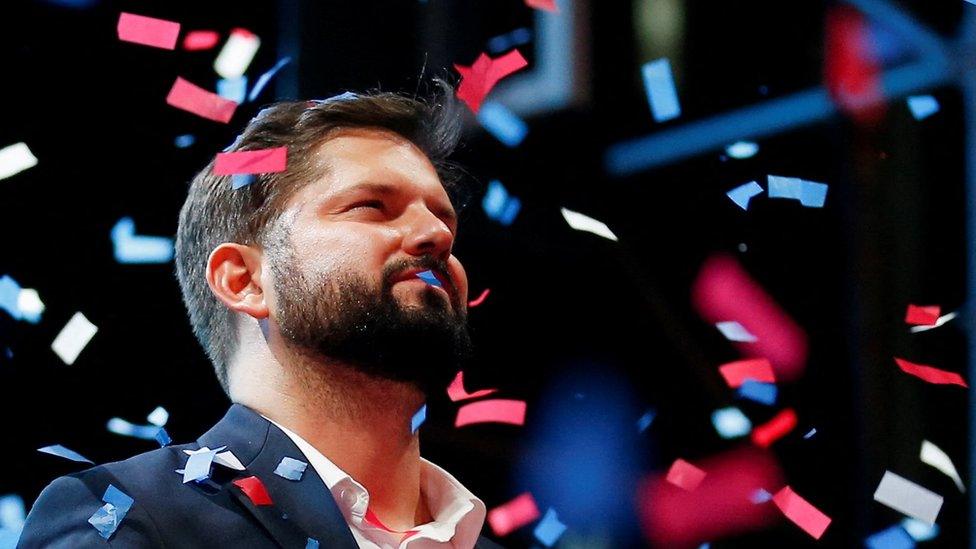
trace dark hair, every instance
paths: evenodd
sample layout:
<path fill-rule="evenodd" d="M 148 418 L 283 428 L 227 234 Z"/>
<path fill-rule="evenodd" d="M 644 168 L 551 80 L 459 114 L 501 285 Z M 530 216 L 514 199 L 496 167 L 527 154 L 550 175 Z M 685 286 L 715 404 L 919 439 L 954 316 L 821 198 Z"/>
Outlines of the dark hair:
<path fill-rule="evenodd" d="M 206 281 L 208 255 L 221 243 L 260 244 L 281 214 L 284 204 L 298 190 L 321 175 L 314 157 L 321 144 L 347 128 L 374 128 L 393 132 L 415 144 L 431 161 L 456 209 L 460 211 L 467 202 L 466 190 L 461 183 L 461 171 L 446 160 L 457 144 L 460 133 L 459 109 L 450 87 L 442 83 L 440 96 L 429 100 L 420 100 L 389 92 L 346 93 L 324 100 L 279 102 L 264 109 L 248 123 L 243 132 L 226 151 L 242 151 L 287 146 L 287 168 L 284 172 L 259 175 L 253 182 L 236 190 L 232 189 L 231 176 L 215 176 L 213 160 L 193 178 L 179 217 L 175 249 L 176 272 L 193 332 L 209 356 L 222 388 L 229 393 L 228 364 L 238 346 L 235 317 L 212 293 Z"/>

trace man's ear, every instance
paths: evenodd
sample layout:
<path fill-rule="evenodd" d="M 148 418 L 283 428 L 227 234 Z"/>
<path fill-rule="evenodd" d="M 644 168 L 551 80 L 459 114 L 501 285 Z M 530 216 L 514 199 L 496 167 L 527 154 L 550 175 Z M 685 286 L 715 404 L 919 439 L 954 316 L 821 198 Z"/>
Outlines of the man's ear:
<path fill-rule="evenodd" d="M 259 320 L 268 317 L 269 313 L 266 297 L 261 284 L 261 251 L 255 247 L 232 243 L 222 243 L 213 250 L 208 259 L 206 274 L 208 285 L 217 298 L 233 311 L 243 313 Z"/>

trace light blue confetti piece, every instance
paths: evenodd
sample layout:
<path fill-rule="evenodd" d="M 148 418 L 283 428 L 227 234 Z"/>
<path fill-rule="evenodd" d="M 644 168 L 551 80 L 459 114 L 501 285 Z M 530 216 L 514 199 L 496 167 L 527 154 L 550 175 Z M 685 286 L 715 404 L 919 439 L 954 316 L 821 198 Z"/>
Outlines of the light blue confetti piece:
<path fill-rule="evenodd" d="M 773 496 L 767 491 L 761 488 L 754 491 L 750 496 L 750 501 L 755 504 L 760 504 L 765 503 L 771 500 Z"/>
<path fill-rule="evenodd" d="M 820 208 L 824 206 L 828 188 L 826 184 L 803 180 L 801 180 L 801 185 L 800 202 L 804 207 Z"/>
<path fill-rule="evenodd" d="M 159 427 L 152 425 L 141 425 L 133 424 L 123 419 L 116 417 L 112 417 L 107 424 L 107 430 L 115 434 L 146 440 L 155 440 Z"/>
<path fill-rule="evenodd" d="M 755 156 L 759 150 L 759 145 L 753 142 L 745 141 L 738 141 L 728 146 L 725 150 L 727 155 L 736 159 L 746 159 Z"/>
<path fill-rule="evenodd" d="M 488 189 L 482 201 L 482 206 L 487 216 L 505 226 L 511 225 L 518 213 L 521 207 L 521 201 L 516 197 L 511 196 L 500 181 L 496 180 L 489 181 Z"/>
<path fill-rule="evenodd" d="M 247 95 L 247 77 L 243 75 L 235 78 L 223 78 L 218 80 L 216 88 L 217 94 L 221 97 L 235 102 L 239 104 L 243 103 Z"/>
<path fill-rule="evenodd" d="M 907 99 L 907 104 L 913 116 L 917 120 L 922 120 L 940 111 L 940 106 L 937 100 L 932 95 L 922 95 L 920 96 L 909 96 Z"/>
<path fill-rule="evenodd" d="M 426 419 L 427 410 L 427 406 L 425 403 L 414 415 L 411 420 L 411 429 L 412 433 L 416 433 L 417 431 Z"/>
<path fill-rule="evenodd" d="M 560 522 L 554 509 L 549 508 L 542 519 L 535 528 L 533 533 L 535 538 L 546 547 L 552 547 L 564 533 L 567 529 L 567 526 Z"/>
<path fill-rule="evenodd" d="M 775 404 L 777 397 L 777 389 L 776 384 L 759 382 L 751 379 L 746 379 L 739 388 L 737 393 L 740 398 L 744 398 L 770 406 Z"/>
<path fill-rule="evenodd" d="M 157 406 L 147 417 L 147 421 L 154 425 L 161 427 L 165 426 L 169 418 L 169 414 L 167 410 L 161 406 Z"/>
<path fill-rule="evenodd" d="M 781 176 L 769 175 L 767 179 L 768 185 L 768 198 L 783 198 L 800 200 L 802 195 L 802 180 L 798 178 L 785 177 Z"/>
<path fill-rule="evenodd" d="M 23 527 L 26 516 L 26 509 L 22 497 L 16 494 L 8 494 L 0 497 L 0 528 L 11 529 L 17 530 Z"/>
<path fill-rule="evenodd" d="M 805 439 L 809 439 L 813 437 L 817 432 L 817 428 L 813 428 L 802 437 Z"/>
<path fill-rule="evenodd" d="M 428 270 L 417 274 L 416 276 L 428 284 L 433 286 L 442 287 L 442 285 L 440 281 L 432 271 Z"/>
<path fill-rule="evenodd" d="M 327 103 L 343 101 L 350 100 L 358 98 L 358 96 L 355 92 L 347 91 L 324 99 L 312 100 L 312 102 L 322 105 Z"/>
<path fill-rule="evenodd" d="M 37 449 L 40 452 L 45 453 L 78 462 L 83 462 L 95 465 L 93 464 L 95 463 L 76 452 L 65 447 L 59 444 L 60 445 L 52 445 Z"/>
<path fill-rule="evenodd" d="M 158 427 L 158 430 L 155 436 L 155 440 L 159 443 L 162 448 L 172 443 L 172 439 L 171 439 L 164 427 Z"/>
<path fill-rule="evenodd" d="M 103 502 L 111 504 L 115 507 L 119 516 L 119 521 L 121 521 L 131 508 L 135 500 L 111 484 L 110 483 L 102 497 Z"/>
<path fill-rule="evenodd" d="M 120 520 L 117 515 L 116 507 L 110 503 L 105 503 L 102 507 L 97 510 L 87 521 L 99 532 L 100 536 L 107 540 L 114 534 L 118 527 Z"/>
<path fill-rule="evenodd" d="M 277 62 L 273 67 L 260 76 L 251 90 L 248 96 L 248 102 L 253 102 L 260 94 L 273 77 L 286 65 L 291 61 L 291 57 L 284 57 Z"/>
<path fill-rule="evenodd" d="M 292 481 L 300 481 L 308 465 L 307 463 L 290 457 L 283 457 L 273 473 Z"/>
<path fill-rule="evenodd" d="M 195 136 L 191 134 L 183 134 L 178 136 L 174 139 L 174 143 L 175 147 L 183 149 L 187 148 L 191 146 L 195 143 Z"/>
<path fill-rule="evenodd" d="M 19 299 L 21 288 L 17 282 L 13 278 L 8 275 L 3 275 L 0 279 L 0 309 L 6 310 L 9 315 L 16 320 L 21 319 L 23 315 L 19 307 Z"/>
<path fill-rule="evenodd" d="M 646 431 L 652 423 L 656 415 L 656 412 L 652 410 L 648 410 L 638 419 L 637 424 L 638 431 L 642 433 Z"/>
<path fill-rule="evenodd" d="M 249 185 L 254 182 L 257 178 L 256 174 L 232 174 L 231 180 L 232 186 L 232 190 L 236 190 Z"/>
<path fill-rule="evenodd" d="M 759 195 L 763 192 L 763 188 L 755 181 L 751 181 L 736 187 L 726 193 L 727 196 L 737 205 L 744 210 L 748 210 L 749 203 L 752 197 Z"/>
<path fill-rule="evenodd" d="M 915 541 L 901 526 L 895 525 L 874 534 L 865 539 L 865 544 L 868 549 L 911 549 L 915 547 Z"/>
<path fill-rule="evenodd" d="M 196 452 L 190 455 L 184 469 L 183 483 L 187 483 L 193 481 L 200 481 L 209 479 L 212 463 L 218 450 L 207 450 L 209 451 Z"/>
<path fill-rule="evenodd" d="M 496 138 L 508 147 L 515 147 L 522 143 L 528 132 L 528 125 L 513 112 L 503 105 L 495 101 L 488 100 L 483 103 L 478 113 L 477 118 L 480 124 Z"/>
<path fill-rule="evenodd" d="M 117 262 L 125 264 L 146 264 L 165 263 L 171 260 L 174 254 L 173 239 L 165 237 L 135 235 L 135 221 L 129 217 L 124 217 L 118 221 L 111 231 L 111 237 L 114 247 L 114 254 Z"/>
<path fill-rule="evenodd" d="M 670 62 L 667 58 L 662 58 L 644 64 L 641 68 L 643 80 L 648 101 L 655 121 L 662 122 L 676 118 L 681 115 L 681 109 L 674 83 Z"/>
<path fill-rule="evenodd" d="M 319 549 L 320 545 L 318 540 L 312 538 L 308 538 L 306 544 L 305 549 Z"/>
<path fill-rule="evenodd" d="M 931 540 L 938 536 L 941 528 L 936 524 L 930 525 L 914 518 L 906 517 L 900 523 L 907 533 L 917 542 L 922 542 Z"/>
<path fill-rule="evenodd" d="M 719 435 L 725 439 L 729 439 L 747 435 L 752 430 L 752 425 L 749 419 L 737 407 L 728 407 L 714 411 L 711 418 L 714 427 Z"/>

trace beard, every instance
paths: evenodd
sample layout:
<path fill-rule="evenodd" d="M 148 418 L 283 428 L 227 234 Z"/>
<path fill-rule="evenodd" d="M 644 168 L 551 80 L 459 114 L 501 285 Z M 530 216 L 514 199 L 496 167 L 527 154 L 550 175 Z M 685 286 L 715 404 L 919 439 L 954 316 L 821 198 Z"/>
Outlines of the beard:
<path fill-rule="evenodd" d="M 367 277 L 342 270 L 325 273 L 311 273 L 300 268 L 292 250 L 277 250 L 272 266 L 278 303 L 278 323 L 284 337 L 303 352 L 341 362 L 356 370 L 373 377 L 412 384 L 427 395 L 444 390 L 472 353 L 472 345 L 464 310 L 454 287 L 445 287 L 451 297 L 451 305 L 432 288 L 424 288 L 420 306 L 403 307 L 392 293 L 393 278 L 407 268 L 436 269 L 446 272 L 446 265 L 430 257 L 392 263 L 383 270 L 380 289 Z"/>

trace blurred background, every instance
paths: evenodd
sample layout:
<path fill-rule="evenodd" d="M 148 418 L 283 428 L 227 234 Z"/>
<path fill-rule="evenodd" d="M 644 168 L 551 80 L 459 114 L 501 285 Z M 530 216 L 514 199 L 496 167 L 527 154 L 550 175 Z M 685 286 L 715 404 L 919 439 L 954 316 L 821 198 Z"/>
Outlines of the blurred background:
<path fill-rule="evenodd" d="M 458 403 L 432 395 L 421 437 L 424 455 L 449 470 L 493 509 L 529 492 L 542 515 L 551 509 L 566 528 L 557 539 L 536 534 L 538 519 L 494 539 L 510 547 L 608 548 L 613 547 L 973 547 L 969 483 L 976 462 L 970 450 L 975 424 L 967 387 L 928 383 L 899 369 L 894 357 L 973 377 L 972 308 L 976 291 L 976 7 L 964 1 L 879 0 L 809 1 L 556 0 L 554 12 L 543 0 L 373 0 L 191 1 L 17 0 L 0 19 L 3 72 L 0 148 L 24 143 L 38 163 L 0 181 L 0 277 L 0 408 L 5 438 L 0 467 L 0 542 L 12 544 L 24 512 L 50 480 L 86 466 L 35 451 L 59 443 L 101 464 L 156 448 L 159 444 L 107 430 L 112 417 L 143 426 L 158 405 L 169 411 L 166 430 L 177 444 L 194 440 L 222 416 L 229 405 L 188 325 L 168 250 L 189 180 L 261 107 L 278 99 L 324 98 L 349 90 L 379 89 L 424 95 L 435 76 L 459 82 L 454 65 L 470 66 L 482 52 L 493 58 L 517 48 L 529 64 L 493 88 L 479 117 L 466 110 L 465 143 L 456 156 L 477 188 L 455 249 L 467 268 L 472 297 L 491 291 L 469 314 L 479 357 L 465 372 L 466 389 L 498 388 L 496 396 L 527 401 L 525 426 L 485 424 L 454 428 Z M 233 34 L 261 40 L 242 76 L 220 84 L 221 93 L 242 103 L 226 125 L 166 105 L 176 76 L 217 92 L 214 60 Z M 887 470 L 944 497 L 934 527 L 876 501 L 873 496 Z M 115 30 L 122 11 L 181 23 L 174 51 L 120 41 Z M 99 329 L 71 365 L 51 350 L 55 338 L 78 311 Z M 768 498 L 786 486 L 832 520 L 816 537 Z M 764 358 L 774 370 L 775 384 L 730 387 L 718 368 L 733 361 Z M 940 327 L 914 331 L 904 318 L 909 305 L 939 306 Z M 707 473 L 699 487 L 679 486 L 664 479 L 680 458 Z M 960 483 L 919 456 L 925 440 L 941 449 L 961 476 Z M 715 324 L 736 321 L 755 341 L 731 342 Z M 576 212 L 606 225 L 601 234 L 577 229 Z M 287 57 L 289 61 L 249 100 L 262 74 Z M 197 29 L 216 33 L 195 46 L 184 41 Z"/>

